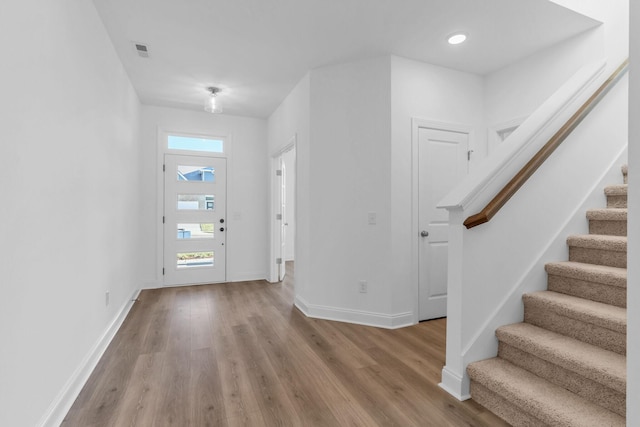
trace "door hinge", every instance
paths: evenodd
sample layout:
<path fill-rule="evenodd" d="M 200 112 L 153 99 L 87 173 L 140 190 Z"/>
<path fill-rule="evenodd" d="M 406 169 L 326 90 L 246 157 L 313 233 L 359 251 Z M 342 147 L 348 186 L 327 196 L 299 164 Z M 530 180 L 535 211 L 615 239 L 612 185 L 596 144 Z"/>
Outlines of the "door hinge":
<path fill-rule="evenodd" d="M 282 263 L 282 258 L 276 258 L 276 263 L 277 265 L 281 265 Z"/>
<path fill-rule="evenodd" d="M 165 216 L 163 216 L 162 218 L 162 222 L 164 225 L 165 221 Z"/>
<path fill-rule="evenodd" d="M 474 151 L 475 150 L 468 150 L 467 153 L 467 157 L 468 161 L 470 161 L 471 155 Z"/>
<path fill-rule="evenodd" d="M 162 275 L 165 275 L 165 268 L 163 268 L 162 271 Z"/>
<path fill-rule="evenodd" d="M 167 171 L 166 170 L 166 164 L 163 164 L 163 172 Z"/>
<path fill-rule="evenodd" d="M 276 176 L 282 176 L 282 170 L 276 170 Z"/>
<path fill-rule="evenodd" d="M 278 213 L 280 214 L 276 214 L 276 220 L 282 220 L 282 214 Z"/>

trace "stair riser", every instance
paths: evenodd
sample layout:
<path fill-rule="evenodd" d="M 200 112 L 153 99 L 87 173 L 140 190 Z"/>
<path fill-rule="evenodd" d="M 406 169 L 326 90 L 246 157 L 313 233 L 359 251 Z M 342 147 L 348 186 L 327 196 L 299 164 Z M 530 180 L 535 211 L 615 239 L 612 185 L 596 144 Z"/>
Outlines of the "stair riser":
<path fill-rule="evenodd" d="M 608 195 L 607 198 L 607 208 L 627 208 L 627 196 L 625 195 Z"/>
<path fill-rule="evenodd" d="M 525 300 L 525 314 L 524 318 L 525 322 L 560 334 L 565 335 L 598 347 L 624 355 L 626 352 L 626 334 L 579 320 L 574 319 L 557 313 L 544 306 L 540 306 L 530 301 Z"/>
<path fill-rule="evenodd" d="M 603 249 L 597 249 L 569 246 L 569 259 L 570 261 L 601 265 L 624 268 L 627 268 L 627 255 L 626 251 L 620 252 Z"/>
<path fill-rule="evenodd" d="M 548 425 L 538 419 L 527 413 L 498 394 L 475 381 L 471 381 L 470 386 L 470 392 L 474 400 L 510 424 L 515 427 L 536 426 L 544 427 Z"/>
<path fill-rule="evenodd" d="M 592 234 L 606 235 L 617 236 L 627 236 L 627 221 L 618 221 L 596 220 L 589 220 L 589 233 Z"/>
<path fill-rule="evenodd" d="M 594 403 L 620 415 L 625 417 L 626 407 L 626 398 L 624 394 L 577 374 L 573 372 L 509 345 L 501 342 L 499 346 L 498 356 L 513 364 L 572 392 Z"/>
<path fill-rule="evenodd" d="M 619 307 L 626 308 L 627 293 L 626 288 L 608 285 L 555 275 L 548 275 L 548 290 L 578 297 Z"/>

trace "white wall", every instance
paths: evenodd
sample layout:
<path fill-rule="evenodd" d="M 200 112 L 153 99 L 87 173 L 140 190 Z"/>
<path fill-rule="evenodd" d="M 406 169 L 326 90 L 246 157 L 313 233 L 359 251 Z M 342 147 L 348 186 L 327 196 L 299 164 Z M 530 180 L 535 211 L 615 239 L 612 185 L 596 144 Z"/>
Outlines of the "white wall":
<path fill-rule="evenodd" d="M 470 126 L 473 130 L 470 136 L 470 149 L 474 150 L 471 167 L 477 158 L 483 156 L 486 134 L 483 121 L 483 97 L 484 93 L 482 77 L 404 58 L 393 56 L 391 60 L 391 124 L 392 128 L 391 165 L 391 257 L 392 297 L 394 314 L 413 310 L 417 296 L 417 277 L 412 274 L 412 250 L 414 241 L 412 231 L 412 158 L 412 118 Z"/>
<path fill-rule="evenodd" d="M 610 75 L 628 56 L 629 50 L 629 0 L 612 0 L 604 2 L 600 0 L 551 0 L 553 2 L 601 22 L 604 24 L 601 29 L 604 46 L 605 57 L 609 63 L 608 71 Z M 599 45 L 593 45 L 594 50 Z"/>
<path fill-rule="evenodd" d="M 528 116 L 546 100 L 582 66 L 605 58 L 603 28 L 599 27 L 585 32 L 534 54 L 515 63 L 486 75 L 485 80 L 485 120 L 488 126 L 492 126 Z"/>
<path fill-rule="evenodd" d="M 630 2 L 630 19 L 631 23 L 630 36 L 630 60 L 629 119 L 629 199 L 628 232 L 628 260 L 640 260 L 640 223 L 638 219 L 640 214 L 640 173 L 637 172 L 640 167 L 640 123 L 637 119 L 640 115 L 640 2 Z M 627 315 L 628 319 L 627 332 L 627 426 L 640 425 L 640 370 L 639 366 L 640 356 L 640 308 L 637 304 L 640 300 L 640 266 L 637 261 L 628 263 L 628 277 L 627 286 L 628 294 Z"/>
<path fill-rule="evenodd" d="M 204 112 L 149 106 L 142 106 L 142 125 L 143 163 L 141 181 L 146 198 L 142 215 L 145 219 L 141 234 L 144 247 L 141 259 L 146 287 L 162 286 L 162 224 L 162 186 L 158 150 L 162 151 L 158 136 L 158 131 L 192 133 L 228 137 L 227 186 L 227 281 L 266 279 L 268 271 L 267 256 L 269 246 L 268 233 L 268 185 L 264 179 L 268 174 L 265 159 L 267 155 L 267 120 L 223 115 L 214 115 Z"/>
<path fill-rule="evenodd" d="M 294 138 L 296 142 L 295 193 L 295 262 L 294 266 L 295 284 L 295 295 L 304 299 L 307 289 L 306 285 L 309 276 L 310 254 L 310 196 L 309 192 L 310 150 L 310 76 L 308 72 L 268 119 L 268 149 L 269 155 L 266 161 L 270 164 L 273 160 L 273 156 L 288 145 Z M 275 255 L 272 251 L 269 255 L 269 261 L 275 260 Z M 273 189 L 273 177 L 272 175 L 270 189 Z M 271 217 L 271 226 L 276 223 Z"/>
<path fill-rule="evenodd" d="M 306 301 L 312 315 L 366 323 L 390 322 L 391 307 L 390 272 L 388 268 L 390 257 L 390 136 L 390 57 L 380 57 L 312 70 L 310 76 L 311 155 L 310 160 L 310 265 Z M 368 294 L 360 293 L 357 286 L 360 280 L 368 281 Z M 377 215 L 376 225 L 368 225 L 367 215 L 370 211 Z M 303 191 L 299 181 L 299 193 Z"/>
<path fill-rule="evenodd" d="M 0 211 L 0 248 L 2 255 L 2 275 L 0 308 L 0 426 L 35 426 L 48 419 L 51 424 L 59 423 L 85 379 L 83 371 L 100 339 L 140 287 L 137 256 L 140 251 L 138 227 L 141 193 L 138 179 L 140 155 L 139 136 L 139 102 L 91 2 L 34 0 L 5 0 L 0 7 L 0 47 L 3 63 L 0 84 L 0 123 L 4 134 L 0 150 L 0 172 L 2 207 Z M 110 291 L 110 304 L 105 303 L 105 291 Z"/>
<path fill-rule="evenodd" d="M 504 123 L 527 117 L 582 66 L 603 59 L 607 61 L 607 75 L 611 74 L 628 56 L 628 27 L 627 22 L 628 0 L 617 0 L 606 2 L 595 0 L 551 0 L 556 3 L 592 18 L 604 24 L 536 53 L 524 59 L 485 76 L 486 99 L 485 104 L 485 121 L 490 129 Z M 489 140 L 490 146 L 493 138 L 491 134 Z"/>

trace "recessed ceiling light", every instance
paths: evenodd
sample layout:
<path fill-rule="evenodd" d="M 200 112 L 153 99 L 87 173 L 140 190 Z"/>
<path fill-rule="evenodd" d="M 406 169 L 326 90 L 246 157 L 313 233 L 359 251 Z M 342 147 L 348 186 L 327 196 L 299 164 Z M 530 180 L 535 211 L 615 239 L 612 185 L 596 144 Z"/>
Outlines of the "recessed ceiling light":
<path fill-rule="evenodd" d="M 463 43 L 467 38 L 467 34 L 463 33 L 455 33 L 447 37 L 447 40 L 449 44 L 453 45 L 457 45 Z"/>

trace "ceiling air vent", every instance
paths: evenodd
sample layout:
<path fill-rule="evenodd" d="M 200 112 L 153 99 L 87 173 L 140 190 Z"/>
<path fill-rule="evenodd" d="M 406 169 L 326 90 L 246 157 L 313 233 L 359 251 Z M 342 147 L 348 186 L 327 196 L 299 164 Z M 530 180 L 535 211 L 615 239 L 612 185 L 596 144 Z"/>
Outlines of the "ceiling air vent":
<path fill-rule="evenodd" d="M 134 43 L 135 49 L 139 56 L 144 58 L 148 58 L 149 56 L 148 46 L 144 44 L 138 43 Z"/>

